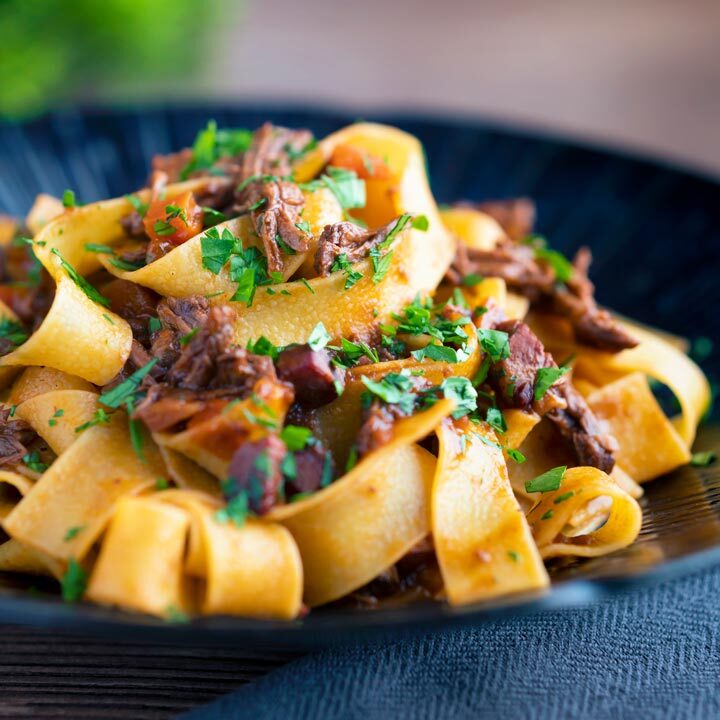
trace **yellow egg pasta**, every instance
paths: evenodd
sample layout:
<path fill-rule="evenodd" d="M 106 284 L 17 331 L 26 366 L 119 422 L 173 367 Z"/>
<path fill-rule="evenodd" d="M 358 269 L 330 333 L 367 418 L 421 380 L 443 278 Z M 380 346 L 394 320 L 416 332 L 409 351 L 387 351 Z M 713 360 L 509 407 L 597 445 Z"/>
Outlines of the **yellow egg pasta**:
<path fill-rule="evenodd" d="M 360 122 L 316 140 L 310 132 L 266 124 L 255 130 L 219 128 L 211 120 L 188 149 L 154 158 L 146 187 L 122 197 L 79 206 L 70 191 L 61 200 L 40 194 L 24 222 L 0 217 L 0 571 L 56 579 L 64 601 L 96 603 L 179 623 L 214 614 L 291 622 L 326 606 L 395 607 L 419 598 L 461 607 L 547 592 L 562 563 L 544 563 L 556 557 L 598 557 L 631 546 L 643 526 L 640 499 L 646 483 L 689 463 L 712 462 L 713 454 L 691 455 L 695 433 L 710 401 L 710 383 L 686 354 L 688 341 L 604 311 L 595 302 L 586 248 L 571 262 L 534 231 L 534 206 L 526 198 L 438 207 L 431 191 L 421 142 L 401 129 Z M 675 395 L 681 412 L 668 418 L 659 399 L 662 384 Z"/>

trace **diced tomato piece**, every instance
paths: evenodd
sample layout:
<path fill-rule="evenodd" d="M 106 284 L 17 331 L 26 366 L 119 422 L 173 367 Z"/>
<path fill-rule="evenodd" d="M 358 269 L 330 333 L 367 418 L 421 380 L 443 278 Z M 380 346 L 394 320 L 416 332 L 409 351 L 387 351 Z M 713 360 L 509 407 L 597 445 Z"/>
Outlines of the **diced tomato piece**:
<path fill-rule="evenodd" d="M 143 220 L 144 227 L 151 240 L 163 240 L 178 246 L 203 230 L 203 213 L 192 193 L 188 191 L 173 197 L 154 200 L 150 205 Z"/>
<path fill-rule="evenodd" d="M 339 145 L 334 149 L 328 165 L 354 171 L 360 179 L 389 180 L 393 175 L 385 160 L 371 153 L 349 145 Z"/>

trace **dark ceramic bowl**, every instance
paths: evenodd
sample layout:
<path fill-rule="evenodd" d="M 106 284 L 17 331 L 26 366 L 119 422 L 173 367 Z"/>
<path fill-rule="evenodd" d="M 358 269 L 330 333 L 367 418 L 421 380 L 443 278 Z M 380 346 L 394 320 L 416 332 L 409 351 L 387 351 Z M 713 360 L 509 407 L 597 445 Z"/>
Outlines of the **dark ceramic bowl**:
<path fill-rule="evenodd" d="M 591 273 L 601 302 L 622 313 L 690 338 L 719 338 L 720 184 L 666 165 L 497 126 L 400 115 L 367 118 L 398 125 L 421 138 L 427 153 L 432 185 L 439 202 L 528 195 L 538 201 L 539 229 L 557 248 L 570 253 L 583 243 L 591 246 L 595 259 Z M 0 577 L 0 615 L 3 621 L 97 633 L 200 644 L 310 646 L 373 637 L 379 638 L 448 625 L 476 625 L 488 619 L 592 602 L 628 586 L 679 576 L 720 561 L 720 463 L 706 468 L 688 467 L 650 484 L 642 501 L 645 519 L 640 537 L 632 547 L 607 557 L 554 564 L 552 591 L 542 596 L 523 596 L 459 608 L 431 603 L 374 611 L 322 609 L 290 624 L 217 617 L 180 625 L 87 604 L 65 605 L 54 595 L 35 590 L 16 578 Z M 82 203 L 121 195 L 142 185 L 152 153 L 168 152 L 191 143 L 198 129 L 212 116 L 220 125 L 254 127 L 266 120 L 290 126 L 310 127 L 319 137 L 353 121 L 355 117 L 333 112 L 204 104 L 130 110 L 94 110 L 56 114 L 25 125 L 0 124 L 0 211 L 23 216 L 39 191 L 60 195 L 65 188 L 72 188 Z M 720 430 L 711 426 L 700 431 L 697 449 L 720 448 Z M 716 347 L 702 362 L 712 378 L 720 376 L 720 355 Z"/>

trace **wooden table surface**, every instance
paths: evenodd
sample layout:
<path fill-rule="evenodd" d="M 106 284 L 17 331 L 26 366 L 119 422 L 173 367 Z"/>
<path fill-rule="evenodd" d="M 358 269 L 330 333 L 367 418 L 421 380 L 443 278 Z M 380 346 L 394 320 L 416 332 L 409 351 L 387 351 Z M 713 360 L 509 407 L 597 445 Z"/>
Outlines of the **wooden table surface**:
<path fill-rule="evenodd" d="M 145 644 L 138 642 L 113 642 L 103 638 L 63 635 L 49 631 L 0 626 L 0 718 L 32 718 L 38 720 L 65 718 L 76 720 L 111 718 L 115 720 L 163 720 L 229 692 L 260 677 L 293 657 L 291 652 L 235 650 Z"/>

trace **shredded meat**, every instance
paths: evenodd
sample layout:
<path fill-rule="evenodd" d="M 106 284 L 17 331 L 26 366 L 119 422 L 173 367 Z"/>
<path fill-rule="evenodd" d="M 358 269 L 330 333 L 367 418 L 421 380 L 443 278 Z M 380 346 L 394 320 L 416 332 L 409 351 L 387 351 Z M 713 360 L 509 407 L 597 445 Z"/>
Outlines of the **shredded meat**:
<path fill-rule="evenodd" d="M 376 231 L 368 231 L 351 222 L 342 222 L 326 226 L 319 238 L 314 264 L 316 272 L 321 276 L 326 276 L 332 272 L 332 267 L 336 260 L 341 254 L 345 254 L 349 263 L 355 263 L 365 258 L 372 248 L 384 241 L 397 223 L 397 218 Z"/>
<path fill-rule="evenodd" d="M 18 418 L 10 418 L 10 408 L 0 408 L 0 467 L 18 464 L 28 452 L 28 446 L 37 438 L 37 434 L 27 422 Z"/>
<path fill-rule="evenodd" d="M 618 448 L 617 441 L 609 434 L 604 432 L 585 400 L 572 385 L 567 383 L 562 391 L 567 407 L 549 412 L 547 416 L 553 423 L 560 433 L 573 447 L 577 456 L 579 464 L 593 466 L 608 473 L 612 471 L 615 462 L 614 455 Z"/>
<path fill-rule="evenodd" d="M 279 240 L 296 252 L 303 252 L 308 249 L 310 236 L 296 226 L 301 220 L 301 213 L 304 206 L 304 197 L 299 187 L 291 182 L 278 180 L 265 182 L 252 182 L 239 194 L 237 211 L 241 213 L 250 211 L 253 223 L 262 241 L 270 272 L 282 271 L 284 266 Z"/>
<path fill-rule="evenodd" d="M 242 156 L 241 177 L 237 179 L 241 181 L 254 176 L 269 175 L 284 177 L 291 173 L 291 154 L 300 152 L 312 141 L 312 134 L 307 130 L 296 130 L 274 126 L 270 123 L 266 123 L 255 131 L 251 146 Z"/>
<path fill-rule="evenodd" d="M 513 320 L 500 322 L 495 329 L 509 333 L 509 357 L 496 363 L 489 374 L 488 381 L 496 392 L 496 399 L 501 406 L 518 408 L 528 411 L 533 410 L 548 418 L 572 447 L 580 464 L 593 466 L 610 473 L 614 465 L 614 454 L 617 449 L 617 442 L 610 435 L 604 432 L 584 399 L 575 389 L 566 377 L 562 377 L 548 389 L 540 400 L 534 400 L 534 390 L 538 369 L 549 367 L 557 367 L 553 359 L 545 350 L 542 344 L 526 324 Z"/>
<path fill-rule="evenodd" d="M 208 311 L 205 298 L 186 298 L 181 300 L 168 298 L 165 305 L 157 310 L 165 327 L 154 335 L 152 353 L 163 362 L 171 361 L 163 376 L 148 379 L 147 394 L 135 411 L 135 416 L 143 420 L 152 431 L 166 430 L 200 412 L 211 400 L 244 397 L 250 394 L 257 380 L 262 377 L 277 379 L 271 357 L 256 355 L 233 345 L 235 311 L 228 306 L 214 307 Z M 200 328 L 182 347 L 178 338 L 188 335 L 194 328 Z"/>
<path fill-rule="evenodd" d="M 493 200 L 480 203 L 477 208 L 494 218 L 512 240 L 519 241 L 531 234 L 535 221 L 535 206 L 532 200 L 525 197 L 505 200 Z"/>
<path fill-rule="evenodd" d="M 359 457 L 363 457 L 386 444 L 392 439 L 395 422 L 406 415 L 398 405 L 382 403 L 378 401 L 374 401 L 365 413 L 365 417 L 357 436 L 357 448 Z"/>
<path fill-rule="evenodd" d="M 337 397 L 336 381 L 342 384 L 343 374 L 340 370 L 333 371 L 328 353 L 324 350 L 316 351 L 312 350 L 308 344 L 290 346 L 279 353 L 277 361 L 277 367 L 278 377 L 294 386 L 296 401 L 307 407 L 315 408 L 330 402 Z"/>
<path fill-rule="evenodd" d="M 226 485 L 226 499 L 230 500 L 241 492 L 247 493 L 249 509 L 259 515 L 266 514 L 277 502 L 282 480 L 281 464 L 287 452 L 284 442 L 275 435 L 269 435 L 264 438 L 256 441 L 245 442 L 233 454 L 228 471 L 229 481 Z"/>
<path fill-rule="evenodd" d="M 161 297 L 151 290 L 140 285 L 121 279 L 116 279 L 103 286 L 102 291 L 103 295 L 109 299 L 111 310 L 119 315 L 129 323 L 133 332 L 133 336 L 141 342 L 145 343 L 149 341 L 149 320 L 156 315 L 156 309 Z"/>
<path fill-rule="evenodd" d="M 493 250 L 481 250 L 460 244 L 455 259 L 445 278 L 452 284 L 459 285 L 467 274 L 473 273 L 488 277 L 499 277 L 505 280 L 509 287 L 527 297 L 532 303 L 566 317 L 570 322 L 578 341 L 605 351 L 615 352 L 636 346 L 637 342 L 621 328 L 608 312 L 599 308 L 594 299 L 594 287 L 587 276 L 592 256 L 588 248 L 580 248 L 573 262 L 573 275 L 565 284 L 557 282 L 554 270 L 549 263 L 537 258 L 535 251 L 531 245 L 518 244 L 514 239 L 501 241 Z"/>
<path fill-rule="evenodd" d="M 295 494 L 314 492 L 320 489 L 326 464 L 329 464 L 330 478 L 335 476 L 335 466 L 330 452 L 317 441 L 312 445 L 294 453 L 295 463 L 295 477 L 287 479 L 285 483 L 285 491 L 287 499 L 291 499 Z"/>
<path fill-rule="evenodd" d="M 539 401 L 534 401 L 534 394 L 537 372 L 540 368 L 558 367 L 550 354 L 546 352 L 541 342 L 525 323 L 513 320 L 499 322 L 494 329 L 508 333 L 509 356 L 496 363 L 489 376 L 502 402 L 507 405 L 525 410 L 534 410 L 542 415 L 552 409 L 565 406 L 561 389 L 565 383 L 564 377 L 551 386 Z"/>
<path fill-rule="evenodd" d="M 146 236 L 145 229 L 142 216 L 136 211 L 132 211 L 131 213 L 120 219 L 120 223 L 125 232 L 129 237 L 142 238 Z"/>
<path fill-rule="evenodd" d="M 173 183 L 179 181 L 182 170 L 186 167 L 193 157 L 193 152 L 191 148 L 185 148 L 177 152 L 164 155 L 157 154 L 152 158 L 151 167 L 151 178 L 156 178 L 159 173 L 164 173 L 167 181 Z M 153 184 L 151 179 L 150 184 Z"/>

